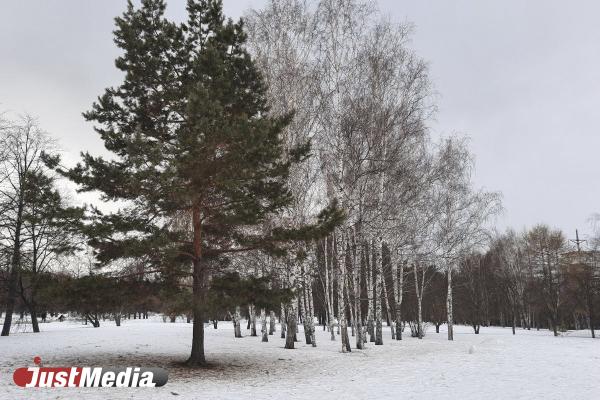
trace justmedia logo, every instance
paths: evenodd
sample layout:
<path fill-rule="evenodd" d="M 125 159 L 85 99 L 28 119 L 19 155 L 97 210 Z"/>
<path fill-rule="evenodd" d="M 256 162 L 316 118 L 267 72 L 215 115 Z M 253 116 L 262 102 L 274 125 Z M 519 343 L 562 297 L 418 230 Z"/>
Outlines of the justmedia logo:
<path fill-rule="evenodd" d="M 34 363 L 39 366 L 26 368 L 19 368 L 13 372 L 13 382 L 20 387 L 159 387 L 167 384 L 168 373 L 165 369 L 159 368 L 129 367 L 122 367 L 118 368 L 110 367 L 42 367 L 40 357 L 34 357 Z"/>

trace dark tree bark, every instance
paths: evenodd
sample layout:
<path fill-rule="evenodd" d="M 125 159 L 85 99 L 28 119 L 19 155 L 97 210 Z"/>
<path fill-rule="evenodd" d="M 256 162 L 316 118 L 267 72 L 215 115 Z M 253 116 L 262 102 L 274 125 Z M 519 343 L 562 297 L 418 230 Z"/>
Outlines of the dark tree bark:
<path fill-rule="evenodd" d="M 285 347 L 287 349 L 294 349 L 294 342 L 296 341 L 297 325 L 297 315 L 294 308 L 294 305 L 289 305 L 286 314 L 286 322 L 287 327 Z M 295 300 L 292 301 L 295 302 Z"/>
<path fill-rule="evenodd" d="M 31 320 L 32 324 L 32 328 L 34 333 L 38 333 L 40 332 L 38 319 L 37 314 L 36 306 L 34 303 L 29 306 Z"/>
<path fill-rule="evenodd" d="M 17 213 L 17 217 L 15 227 L 13 251 L 12 252 L 12 259 L 8 282 L 7 300 L 5 310 L 5 317 L 1 336 L 8 336 L 10 332 L 10 328 L 12 323 L 12 318 L 16 301 L 17 291 L 17 286 L 19 277 L 19 273 L 21 253 L 21 232 L 23 208 L 24 207 L 22 194 L 21 193 Z"/>
<path fill-rule="evenodd" d="M 206 267 L 202 259 L 201 224 L 201 212 L 198 206 L 193 208 L 192 222 L 193 226 L 193 248 L 194 252 L 193 269 L 193 290 L 192 294 L 193 310 L 193 324 L 192 345 L 191 354 L 186 363 L 191 366 L 206 366 L 206 361 L 204 351 L 204 322 L 205 318 L 203 308 L 204 301 L 207 293 L 206 281 L 207 275 Z"/>

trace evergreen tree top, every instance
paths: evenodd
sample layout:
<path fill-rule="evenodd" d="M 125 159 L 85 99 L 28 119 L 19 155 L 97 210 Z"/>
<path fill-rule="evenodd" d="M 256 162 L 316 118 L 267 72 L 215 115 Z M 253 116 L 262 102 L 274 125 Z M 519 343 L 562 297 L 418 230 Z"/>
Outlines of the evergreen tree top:
<path fill-rule="evenodd" d="M 115 155 L 111 160 L 84 153 L 82 162 L 75 167 L 61 172 L 80 185 L 80 191 L 99 190 L 105 200 L 126 200 L 132 205 L 108 217 L 97 212 L 98 222 L 89 229 L 98 248 L 102 242 L 107 257 L 125 256 L 128 252 L 175 242 L 188 247 L 191 215 L 194 210 L 199 213 L 204 246 L 215 251 L 258 245 L 265 237 L 256 234 L 267 221 L 291 203 L 292 197 L 287 185 L 290 166 L 309 157 L 309 143 L 303 143 L 286 153 L 281 133 L 293 115 L 275 117 L 269 114 L 264 81 L 244 46 L 246 38 L 241 21 L 225 20 L 220 0 L 188 0 L 188 22 L 178 24 L 164 18 L 165 2 L 161 0 L 143 0 L 138 9 L 130 1 L 124 14 L 116 19 L 115 42 L 123 52 L 114 65 L 126 74 L 120 86 L 107 88 L 83 117 L 93 122 L 107 149 Z M 324 214 L 331 221 L 341 216 L 330 210 Z M 295 235 L 279 228 L 278 235 L 289 238 Z M 320 230 L 314 227 L 302 232 L 315 233 Z"/>

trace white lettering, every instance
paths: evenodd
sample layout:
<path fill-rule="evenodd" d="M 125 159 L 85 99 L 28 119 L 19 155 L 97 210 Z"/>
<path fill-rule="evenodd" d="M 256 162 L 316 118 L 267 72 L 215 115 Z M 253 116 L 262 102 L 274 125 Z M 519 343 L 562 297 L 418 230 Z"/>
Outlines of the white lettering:
<path fill-rule="evenodd" d="M 97 368 L 83 367 L 82 370 L 81 377 L 79 385 L 81 387 L 97 387 L 99 386 L 102 370 L 102 368 Z"/>
<path fill-rule="evenodd" d="M 139 387 L 155 387 L 155 383 L 153 381 L 153 373 L 150 371 L 146 371 L 141 374 L 141 378 L 139 382 Z"/>
<path fill-rule="evenodd" d="M 38 379 L 39 372 L 39 368 L 37 367 L 33 367 L 31 368 L 27 368 L 28 371 L 33 373 L 32 378 L 30 382 L 26 384 L 26 387 L 35 387 L 37 383 Z"/>
<path fill-rule="evenodd" d="M 60 371 L 56 373 L 55 378 L 56 382 L 54 386 L 57 387 L 63 387 L 66 385 L 67 381 L 68 372 L 66 371 Z"/>

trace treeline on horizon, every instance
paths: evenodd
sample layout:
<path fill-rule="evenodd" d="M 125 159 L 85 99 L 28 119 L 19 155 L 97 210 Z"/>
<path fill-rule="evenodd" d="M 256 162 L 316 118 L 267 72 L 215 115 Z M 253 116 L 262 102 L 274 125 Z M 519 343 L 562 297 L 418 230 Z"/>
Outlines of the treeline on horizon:
<path fill-rule="evenodd" d="M 186 22 L 168 21 L 163 0 L 143 0 L 138 8 L 131 3 L 115 21 L 115 42 L 121 52 L 114 65 L 124 73 L 122 83 L 106 89 L 83 115 L 103 141 L 109 157 L 84 152 L 78 165 L 64 165 L 51 137 L 33 117 L 0 119 L 0 271 L 4 321 L 2 335 L 9 335 L 14 313 L 30 313 L 35 328 L 38 314 L 74 312 L 97 327 L 106 315 L 120 323 L 122 314 L 157 312 L 170 316 L 185 315 L 194 326 L 189 366 L 205 366 L 203 324 L 210 320 L 233 320 L 236 338 L 241 336 L 240 320 L 246 316 L 253 336 L 258 323 L 265 342 L 279 319 L 286 348 L 293 348 L 301 322 L 307 342 L 316 346 L 315 318 L 336 338 L 337 324 L 342 352 L 365 348 L 367 341 L 382 345 L 384 325 L 390 326 L 392 338 L 400 341 L 407 325 L 412 336 L 423 338 L 427 323 L 448 325 L 448 340 L 453 340 L 453 323 L 464 323 L 475 327 L 495 325 L 554 330 L 596 327 L 594 312 L 599 302 L 596 252 L 572 252 L 562 233 L 541 224 L 521 234 L 492 234 L 493 217 L 501 211 L 500 194 L 475 187 L 471 179 L 474 163 L 466 139 L 454 136 L 434 140 L 428 127 L 435 113 L 434 93 L 426 64 L 410 47 L 411 25 L 394 23 L 382 17 L 372 3 L 353 0 L 272 0 L 262 9 L 249 11 L 242 22 L 225 19 L 220 0 L 188 1 Z M 65 179 L 75 183 L 78 191 L 100 193 L 101 202 L 77 207 L 62 187 Z M 104 204 L 116 204 L 109 213 Z"/>
<path fill-rule="evenodd" d="M 500 326 L 524 329 L 550 329 L 557 334 L 569 330 L 590 329 L 593 338 L 598 325 L 594 312 L 600 306 L 597 285 L 597 271 L 600 254 L 593 251 L 578 251 L 569 246 L 562 232 L 539 225 L 519 235 L 509 232 L 493 239 L 489 251 L 469 255 L 457 266 L 454 281 L 456 323 L 471 326 L 477 335 L 482 326 Z M 160 274 L 153 276 L 93 273 L 76 276 L 71 273 L 46 271 L 36 274 L 26 267 L 21 274 L 20 296 L 16 310 L 22 319 L 27 315 L 34 331 L 39 332 L 39 314 L 66 315 L 73 313 L 96 327 L 106 318 L 120 326 L 122 317 L 147 318 L 149 313 L 160 313 L 174 323 L 179 316 L 190 323 L 192 319 L 191 294 L 189 289 L 173 280 L 164 280 Z M 258 305 L 270 315 L 269 336 L 275 331 L 275 323 L 281 316 L 281 301 L 289 301 L 290 293 L 284 290 L 272 291 L 273 277 L 243 279 L 236 273 L 229 273 L 215 279 L 207 305 L 207 318 L 217 327 L 218 321 L 233 320 L 234 309 L 247 320 L 251 335 L 257 336 L 256 319 L 251 317 L 252 307 Z M 419 337 L 418 301 L 422 303 L 422 336 L 431 328 L 439 333 L 440 326 L 446 323 L 446 274 L 426 262 L 409 264 L 403 267 L 405 291 L 402 309 L 402 330 L 408 329 L 410 336 Z M 314 316 L 324 329 L 328 326 L 327 308 L 322 285 L 315 280 L 311 289 L 315 293 Z M 381 300 L 385 324 L 389 327 L 394 326 L 394 298 L 390 296 Z M 388 247 L 383 249 L 383 284 L 390 289 L 393 281 Z M 306 324 L 306 310 L 298 314 L 299 322 Z M 320 266 L 318 280 L 324 281 L 324 268 Z M 548 256 L 552 261 L 545 267 L 541 260 Z M 367 300 L 366 286 L 360 295 Z M 366 302 L 361 311 L 368 315 Z M 263 299 L 249 298 L 261 294 Z"/>

